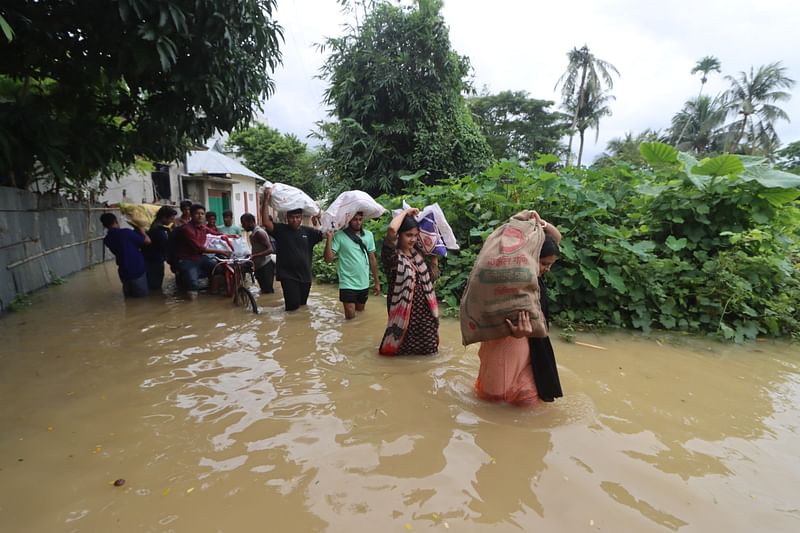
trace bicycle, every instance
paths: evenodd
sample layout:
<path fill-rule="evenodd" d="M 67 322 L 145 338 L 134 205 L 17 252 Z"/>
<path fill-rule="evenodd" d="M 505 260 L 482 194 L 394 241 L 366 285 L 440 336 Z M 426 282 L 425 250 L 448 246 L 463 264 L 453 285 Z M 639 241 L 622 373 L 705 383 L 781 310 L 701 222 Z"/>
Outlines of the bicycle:
<path fill-rule="evenodd" d="M 251 310 L 258 315 L 258 307 L 254 296 L 247 287 L 246 280 L 249 273 L 252 283 L 254 280 L 254 273 L 253 263 L 250 259 L 242 258 L 233 258 L 231 259 L 219 259 L 217 264 L 212 271 L 211 278 L 217 273 L 217 269 L 222 267 L 227 289 L 227 295 L 233 297 L 233 304 L 241 308 L 246 311 Z"/>

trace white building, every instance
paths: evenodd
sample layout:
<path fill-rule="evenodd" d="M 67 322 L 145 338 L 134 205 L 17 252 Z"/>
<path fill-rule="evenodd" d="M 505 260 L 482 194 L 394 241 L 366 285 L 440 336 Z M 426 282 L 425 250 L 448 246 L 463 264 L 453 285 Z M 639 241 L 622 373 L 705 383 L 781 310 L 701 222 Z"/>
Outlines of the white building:
<path fill-rule="evenodd" d="M 249 212 L 258 216 L 260 209 L 259 189 L 267 181 L 236 160 L 222 153 L 221 144 L 216 140 L 210 140 L 206 150 L 189 151 L 184 162 L 169 164 L 157 164 L 153 172 L 144 172 L 132 170 L 117 182 L 110 182 L 106 191 L 99 199 L 109 204 L 124 202 L 175 205 L 185 199 L 205 205 L 208 211 L 215 211 L 221 224 L 223 210 L 232 210 L 236 223 L 242 214 Z"/>

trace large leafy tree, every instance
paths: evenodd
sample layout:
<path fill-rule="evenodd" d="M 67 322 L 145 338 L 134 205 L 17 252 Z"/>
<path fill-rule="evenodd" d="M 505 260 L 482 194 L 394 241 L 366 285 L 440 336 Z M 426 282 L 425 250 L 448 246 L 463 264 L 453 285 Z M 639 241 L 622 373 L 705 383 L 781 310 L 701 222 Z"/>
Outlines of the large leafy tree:
<path fill-rule="evenodd" d="M 494 95 L 485 94 L 467 99 L 468 106 L 487 141 L 496 159 L 506 158 L 527 161 L 538 153 L 548 153 L 557 154 L 564 150 L 560 140 L 565 134 L 569 124 L 567 115 L 549 109 L 555 102 L 531 98 L 526 91 L 504 91 Z"/>
<path fill-rule="evenodd" d="M 189 143 L 202 141 L 217 129 L 229 131 L 250 121 L 254 108 L 274 89 L 270 75 L 280 60 L 279 44 L 283 32 L 272 18 L 276 0 L 81 0 L 10 0 L 4 3 L 4 17 L 14 33 L 11 42 L 0 42 L 0 179 L 22 188 L 38 177 L 53 178 L 54 187 L 79 190 L 99 173 L 105 179 L 131 164 L 137 156 L 158 160 L 172 160 L 180 157 Z"/>
<path fill-rule="evenodd" d="M 726 135 L 724 124 L 728 111 L 720 98 L 712 98 L 706 95 L 702 95 L 686 102 L 682 110 L 677 113 L 672 117 L 670 135 L 667 141 L 675 144 L 678 149 L 692 152 L 699 155 L 709 155 L 723 151 Z"/>
<path fill-rule="evenodd" d="M 317 175 L 314 154 L 310 152 L 306 144 L 302 142 L 293 134 L 281 134 L 279 130 L 260 124 L 231 133 L 228 143 L 244 158 L 246 166 L 268 180 L 293 185 L 316 197 L 322 193 L 322 185 Z"/>
<path fill-rule="evenodd" d="M 572 113 L 572 128 L 570 132 L 566 162 L 568 167 L 571 159 L 573 138 L 575 131 L 579 132 L 582 140 L 585 129 L 581 130 L 579 126 L 587 123 L 588 118 L 597 113 L 586 112 L 586 107 L 593 106 L 597 108 L 605 108 L 604 114 L 610 115 L 610 109 L 604 104 L 598 106 L 598 102 L 603 101 L 607 102 L 609 98 L 606 92 L 613 89 L 613 79 L 612 74 L 619 76 L 619 72 L 614 65 L 593 55 L 586 44 L 581 49 L 574 48 L 567 53 L 568 61 L 568 67 L 556 83 L 556 88 L 561 84 L 562 100 L 562 105 Z M 595 116 L 598 126 L 600 116 Z M 581 140 L 581 152 L 584 147 Z"/>
<path fill-rule="evenodd" d="M 349 28 L 344 36 L 328 39 L 322 48 L 330 53 L 322 69 L 322 76 L 330 82 L 324 99 L 339 122 L 323 125 L 321 132 L 327 139 L 328 170 L 339 188 L 355 187 L 373 193 L 395 190 L 401 186 L 400 177 L 416 170 L 426 170 L 428 182 L 447 176 L 468 173 L 485 166 L 491 157 L 488 146 L 466 107 L 463 93 L 470 89 L 467 79 L 470 69 L 468 60 L 451 49 L 448 30 L 440 13 L 442 2 L 438 0 L 419 0 L 417 7 L 402 7 L 379 1 L 372 5 L 361 25 Z"/>
<path fill-rule="evenodd" d="M 728 103 L 729 113 L 737 118 L 730 126 L 731 141 L 728 148 L 731 152 L 772 156 L 779 145 L 779 141 L 775 128 L 775 123 L 780 120 L 790 121 L 788 115 L 778 104 L 787 101 L 791 98 L 790 90 L 796 82 L 787 76 L 785 67 L 778 62 L 760 66 L 757 71 L 751 67 L 749 72 L 741 72 L 736 76 L 725 76 L 731 85 L 725 96 Z"/>

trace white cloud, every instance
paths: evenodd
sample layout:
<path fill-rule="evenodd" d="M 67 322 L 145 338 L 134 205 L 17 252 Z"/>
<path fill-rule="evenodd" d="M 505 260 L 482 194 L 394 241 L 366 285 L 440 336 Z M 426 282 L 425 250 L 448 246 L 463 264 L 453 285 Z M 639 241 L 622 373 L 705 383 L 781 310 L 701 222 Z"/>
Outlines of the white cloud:
<path fill-rule="evenodd" d="M 575 0 L 571 2 L 533 2 L 521 0 L 448 0 L 443 11 L 454 49 L 471 60 L 476 88 L 486 85 L 494 92 L 505 90 L 526 90 L 534 97 L 559 101 L 554 85 L 566 66 L 566 52 L 587 43 L 595 55 L 614 64 L 621 74 L 614 87 L 613 116 L 602 121 L 599 142 L 594 145 L 594 131 L 587 134 L 586 161 L 601 152 L 609 139 L 629 131 L 664 128 L 685 100 L 697 94 L 700 78 L 689 74 L 696 61 L 707 54 L 717 56 L 726 75 L 775 61 L 783 61 L 791 78 L 800 79 L 800 55 L 796 52 L 797 32 L 800 27 L 800 3 L 788 0 L 708 0 L 657 2 L 626 0 Z M 276 94 L 266 103 L 264 115 L 271 126 L 305 139 L 317 120 L 325 118 L 325 107 L 322 103 L 325 81 L 315 79 L 324 57 L 313 47 L 327 36 L 340 36 L 345 18 L 335 0 L 278 0 L 277 20 L 285 27 L 284 65 L 276 74 Z M 782 106 L 798 123 L 780 123 L 778 130 L 784 143 L 800 139 L 800 84 L 792 101 Z M 722 75 L 712 74 L 704 90 L 712 95 L 727 86 Z"/>

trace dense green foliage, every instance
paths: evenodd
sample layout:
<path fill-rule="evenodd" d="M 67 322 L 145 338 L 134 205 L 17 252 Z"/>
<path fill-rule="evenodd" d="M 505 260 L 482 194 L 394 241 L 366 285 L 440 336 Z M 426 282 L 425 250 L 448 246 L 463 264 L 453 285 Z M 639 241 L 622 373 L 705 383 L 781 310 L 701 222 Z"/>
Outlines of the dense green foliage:
<path fill-rule="evenodd" d="M 322 192 L 322 184 L 317 174 L 315 154 L 309 151 L 308 146 L 292 134 L 282 134 L 276 129 L 260 124 L 248 128 L 236 131 L 229 137 L 228 143 L 244 158 L 246 166 L 261 176 L 268 180 L 292 185 L 301 189 L 313 197 L 319 197 Z"/>
<path fill-rule="evenodd" d="M 800 177 L 768 168 L 763 159 L 726 155 L 700 161 L 660 143 L 644 143 L 641 152 L 650 167 L 633 171 L 627 163 L 596 169 L 566 169 L 557 174 L 543 170 L 555 157 L 543 157 L 536 168 L 525 168 L 511 162 L 498 163 L 481 174 L 449 179 L 431 187 L 415 181 L 405 199 L 411 204 L 420 206 L 436 201 L 442 206 L 463 248 L 447 257 L 437 287 L 437 295 L 455 309 L 483 239 L 509 216 L 525 208 L 537 209 L 547 220 L 557 225 L 563 234 L 562 257 L 549 275 L 553 309 L 560 320 L 649 330 L 653 328 L 708 333 L 739 340 L 760 336 L 800 336 L 800 211 L 796 200 L 800 195 Z M 397 207 L 402 198 L 381 198 L 390 207 Z"/>
<path fill-rule="evenodd" d="M 470 88 L 466 80 L 470 69 L 468 60 L 451 49 L 448 30 L 440 13 L 441 0 L 420 0 L 417 7 L 404 7 L 378 1 L 360 26 L 352 28 L 342 37 L 328 39 L 324 46 L 329 55 L 322 70 L 323 76 L 331 82 L 324 96 L 338 122 L 321 126 L 321 132 L 329 143 L 326 151 L 329 180 L 335 191 L 355 188 L 374 193 L 398 190 L 402 184 L 399 177 L 421 169 L 427 170 L 426 181 L 431 182 L 450 175 L 461 175 L 485 167 L 490 158 L 489 148 L 467 109 L 462 94 Z"/>
<path fill-rule="evenodd" d="M 800 141 L 795 141 L 787 145 L 781 150 L 777 154 L 779 158 L 777 163 L 780 168 L 796 174 L 800 174 Z"/>
<path fill-rule="evenodd" d="M 540 154 L 548 153 L 559 154 L 564 150 L 561 141 L 567 130 L 569 117 L 560 112 L 548 110 L 555 102 L 531 98 L 526 91 L 504 91 L 497 94 L 485 94 L 467 99 L 468 107 L 490 147 L 495 159 L 516 159 L 526 162 Z"/>
<path fill-rule="evenodd" d="M 4 18 L 14 33 L 12 41 L 0 43 L 0 181 L 23 188 L 37 178 L 54 178 L 54 187 L 78 190 L 99 172 L 104 179 L 132 164 L 136 156 L 168 161 L 182 158 L 191 142 L 201 143 L 217 130 L 229 131 L 250 121 L 254 108 L 273 90 L 270 73 L 280 60 L 279 45 L 282 30 L 272 18 L 276 0 L 125 0 L 53 1 L 10 0 L 3 5 Z"/>

